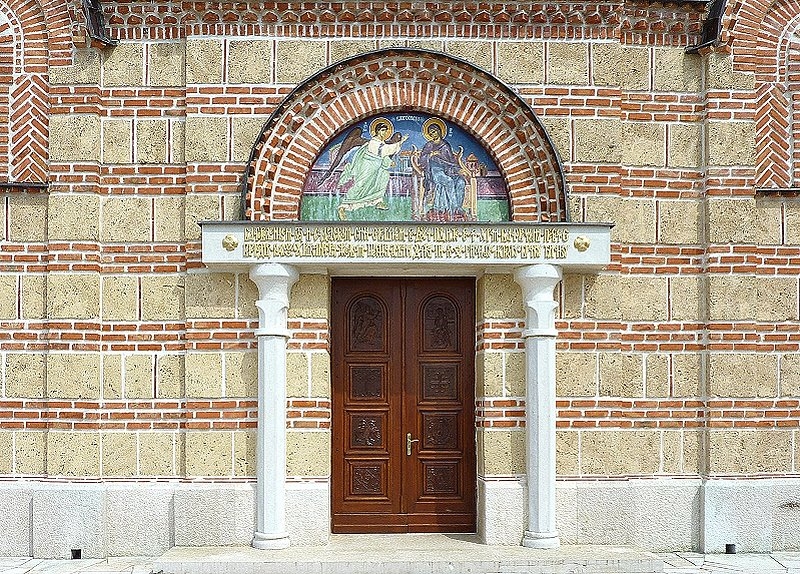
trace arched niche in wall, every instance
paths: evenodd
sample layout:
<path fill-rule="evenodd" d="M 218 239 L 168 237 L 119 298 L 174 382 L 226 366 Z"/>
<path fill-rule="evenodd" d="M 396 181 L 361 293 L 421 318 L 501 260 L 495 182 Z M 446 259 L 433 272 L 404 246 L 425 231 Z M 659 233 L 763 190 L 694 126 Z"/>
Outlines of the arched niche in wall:
<path fill-rule="evenodd" d="M 509 204 L 508 218 L 515 221 L 554 222 L 568 221 L 566 187 L 560 160 L 544 128 L 528 104 L 516 93 L 492 75 L 466 62 L 444 54 L 409 48 L 393 48 L 355 56 L 328 67 L 296 87 L 285 99 L 267 121 L 251 152 L 243 183 L 245 218 L 252 220 L 300 220 L 302 215 L 301 205 L 307 183 L 317 177 L 326 151 L 343 141 L 356 128 L 361 130 L 362 145 L 372 138 L 369 125 L 379 117 L 388 118 L 393 130 L 404 133 L 399 118 L 412 117 L 420 126 L 405 130 L 419 135 L 416 148 L 421 151 L 425 135 L 420 130 L 426 121 L 440 122 L 447 132 L 442 139 L 468 141 L 475 150 L 484 150 L 486 171 L 494 170 L 505 185 Z M 345 218 L 354 210 L 345 209 Z"/>

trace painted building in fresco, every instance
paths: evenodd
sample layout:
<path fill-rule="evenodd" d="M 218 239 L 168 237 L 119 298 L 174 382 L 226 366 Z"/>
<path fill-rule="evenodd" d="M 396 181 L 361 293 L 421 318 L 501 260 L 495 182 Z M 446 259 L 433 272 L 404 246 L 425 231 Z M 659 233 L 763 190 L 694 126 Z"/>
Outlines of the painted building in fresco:
<path fill-rule="evenodd" d="M 332 532 L 475 531 L 483 543 L 548 547 L 572 544 L 634 545 L 653 550 L 766 551 L 800 547 L 800 209 L 798 205 L 798 4 L 793 0 L 720 4 L 600 0 L 581 4 L 520 2 L 288 2 L 0 0 L 0 555 L 50 557 L 160 554 L 173 546 L 325 544 Z"/>

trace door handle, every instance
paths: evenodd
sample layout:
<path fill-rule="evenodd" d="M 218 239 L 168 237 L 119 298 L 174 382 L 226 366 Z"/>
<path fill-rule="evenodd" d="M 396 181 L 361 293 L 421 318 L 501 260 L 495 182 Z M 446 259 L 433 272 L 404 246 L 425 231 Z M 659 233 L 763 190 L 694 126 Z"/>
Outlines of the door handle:
<path fill-rule="evenodd" d="M 406 436 L 406 452 L 407 456 L 411 456 L 412 452 L 412 446 L 414 442 L 419 442 L 419 439 L 412 439 L 412 433 L 408 432 Z"/>

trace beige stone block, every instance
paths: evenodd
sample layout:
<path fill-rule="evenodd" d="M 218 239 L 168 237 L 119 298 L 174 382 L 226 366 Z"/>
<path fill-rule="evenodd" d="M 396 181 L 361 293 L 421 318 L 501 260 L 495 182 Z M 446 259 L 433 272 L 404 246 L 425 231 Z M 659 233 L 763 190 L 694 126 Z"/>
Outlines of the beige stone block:
<path fill-rule="evenodd" d="M 100 51 L 90 48 L 76 50 L 73 55 L 73 64 L 66 66 L 50 66 L 48 71 L 50 85 L 57 85 L 98 84 L 100 80 L 101 62 Z"/>
<path fill-rule="evenodd" d="M 272 40 L 230 40 L 228 45 L 227 72 L 228 83 L 237 84 L 261 84 L 272 83 Z M 284 57 L 292 57 L 293 53 L 291 51 L 280 54 Z M 324 56 L 324 43 L 316 42 L 322 47 Z"/>
<path fill-rule="evenodd" d="M 479 394 L 484 397 L 494 397 L 503 396 L 503 354 L 501 353 L 484 351 L 481 356 L 480 367 L 478 377 L 482 384 L 478 386 Z"/>
<path fill-rule="evenodd" d="M 670 300 L 671 316 L 673 320 L 680 321 L 700 321 L 702 316 L 701 277 L 685 276 L 687 277 L 671 277 L 669 280 Z"/>
<path fill-rule="evenodd" d="M 88 161 L 99 161 L 101 156 L 100 151 L 101 121 L 96 115 L 70 115 L 54 114 L 49 116 L 49 148 L 50 160 L 55 162 Z"/>
<path fill-rule="evenodd" d="M 589 85 L 589 73 L 588 69 L 589 55 L 589 44 L 584 42 L 574 42 L 555 41 L 547 43 L 547 84 L 577 85 Z"/>
<path fill-rule="evenodd" d="M 544 117 L 539 119 L 546 130 L 549 137 L 559 157 L 564 161 L 569 161 L 571 158 L 571 124 L 570 120 L 566 118 L 548 117 Z"/>
<path fill-rule="evenodd" d="M 800 354 L 792 353 L 781 355 L 780 362 L 780 375 L 779 396 L 795 397 L 800 396 Z"/>
<path fill-rule="evenodd" d="M 154 238 L 156 242 L 182 242 L 184 239 L 183 229 L 184 225 L 184 201 L 183 197 L 159 197 L 154 199 L 154 204 L 153 208 L 154 214 Z"/>
<path fill-rule="evenodd" d="M 39 475 L 45 473 L 46 438 L 46 433 L 42 431 L 18 431 L 14 433 L 15 437 L 15 473 L 26 475 Z"/>
<path fill-rule="evenodd" d="M 478 473 L 484 476 L 520 474 L 525 473 L 525 431 L 494 430 L 478 429 L 477 434 Z"/>
<path fill-rule="evenodd" d="M 708 165 L 715 166 L 727 166 L 731 165 L 740 166 L 755 166 L 755 123 L 751 121 L 727 121 L 708 121 L 706 125 L 708 149 Z"/>
<path fill-rule="evenodd" d="M 181 164 L 185 162 L 185 120 L 181 119 L 171 119 L 170 155 L 170 163 Z"/>
<path fill-rule="evenodd" d="M 235 117 L 232 121 L 232 161 L 243 162 L 248 160 L 252 149 L 258 138 L 265 123 L 266 117 Z"/>
<path fill-rule="evenodd" d="M 647 475 L 658 473 L 660 465 L 660 432 L 656 431 L 582 431 L 581 436 L 581 475 L 599 475 L 608 476 L 638 474 Z"/>
<path fill-rule="evenodd" d="M 651 354 L 645 357 L 646 377 L 645 386 L 646 396 L 651 397 L 668 397 L 670 393 L 669 368 L 669 355 Z"/>
<path fill-rule="evenodd" d="M 645 198 L 628 198 L 601 195 L 586 198 L 587 218 L 592 221 L 615 223 L 611 233 L 611 240 L 626 243 L 654 243 L 656 222 L 655 200 Z"/>
<path fill-rule="evenodd" d="M 300 276 L 298 281 L 292 286 L 289 307 L 289 317 L 324 319 L 328 318 L 330 282 L 328 277 L 324 275 L 315 275 L 305 274 Z"/>
<path fill-rule="evenodd" d="M 599 391 L 600 395 L 616 397 L 643 397 L 643 375 L 642 356 L 637 354 L 609 353 L 599 353 Z"/>
<path fill-rule="evenodd" d="M 186 290 L 186 318 L 221 318 L 234 317 L 236 308 L 236 280 L 235 275 L 226 273 L 200 273 L 187 275 L 185 280 Z"/>
<path fill-rule="evenodd" d="M 329 353 L 325 351 L 322 352 L 314 352 L 310 353 L 311 376 L 311 393 L 312 397 L 331 398 L 331 362 Z"/>
<path fill-rule="evenodd" d="M 5 398 L 41 398 L 45 396 L 46 366 L 45 355 L 40 353 L 7 353 L 5 357 Z"/>
<path fill-rule="evenodd" d="M 159 355 L 156 360 L 156 386 L 158 398 L 175 398 L 184 396 L 185 371 L 184 366 L 184 355 L 179 355 L 169 354 L 167 355 Z"/>
<path fill-rule="evenodd" d="M 478 279 L 477 290 L 477 314 L 479 320 L 490 319 L 524 318 L 526 314 L 523 308 L 521 288 L 514 280 L 512 275 L 500 274 L 487 274 Z"/>
<path fill-rule="evenodd" d="M 303 352 L 295 352 L 289 351 L 286 357 L 286 388 L 288 397 L 309 397 L 309 358 L 307 353 Z"/>
<path fill-rule="evenodd" d="M 127 119 L 107 119 L 102 121 L 102 138 L 101 159 L 104 164 L 126 164 L 132 162 L 132 122 Z"/>
<path fill-rule="evenodd" d="M 42 242 L 47 240 L 47 211 L 48 199 L 46 194 L 13 193 L 8 195 L 9 207 L 8 220 L 9 240 L 19 242 Z"/>
<path fill-rule="evenodd" d="M 52 194 L 48 195 L 48 207 L 47 211 L 48 221 L 48 239 L 53 240 L 84 240 L 95 241 L 99 240 L 99 228 L 100 198 L 94 195 L 78 194 Z"/>
<path fill-rule="evenodd" d="M 134 354 L 125 356 L 125 398 L 150 399 L 154 398 L 154 379 L 153 356 L 142 354 Z"/>
<path fill-rule="evenodd" d="M 701 240 L 700 228 L 701 224 L 700 211 L 700 202 L 696 200 L 659 200 L 658 207 L 659 241 L 663 243 L 676 244 L 698 244 Z"/>
<path fill-rule="evenodd" d="M 587 275 L 585 284 L 586 294 L 586 303 L 585 312 L 587 317 L 603 319 L 619 319 L 625 321 L 662 321 L 667 319 L 667 278 L 660 277 L 625 275 L 600 275 L 595 277 Z"/>
<path fill-rule="evenodd" d="M 502 81 L 515 84 L 536 83 L 544 83 L 544 43 L 539 41 L 527 41 L 525 42 L 500 42 L 496 43 L 497 65 L 497 74 Z"/>
<path fill-rule="evenodd" d="M 196 162 L 200 163 L 211 162 L 223 162 L 228 160 L 228 118 L 215 116 L 191 116 L 186 118 L 185 127 L 185 158 L 188 163 Z"/>
<path fill-rule="evenodd" d="M 626 90 L 645 90 L 649 88 L 650 78 L 650 57 L 648 48 L 621 46 L 616 40 L 609 43 L 593 43 L 591 47 L 592 67 L 592 80 L 595 85 L 618 86 Z"/>
<path fill-rule="evenodd" d="M 185 217 L 184 226 L 184 233 L 186 240 L 196 240 L 201 238 L 201 229 L 197 222 L 207 220 L 222 220 L 220 196 L 213 194 L 188 194 L 185 199 L 185 204 L 184 213 Z"/>
<path fill-rule="evenodd" d="M 123 398 L 123 360 L 121 355 L 117 354 L 104 354 L 102 360 L 102 395 L 104 399 L 119 399 Z"/>
<path fill-rule="evenodd" d="M 135 433 L 127 432 L 102 433 L 101 439 L 102 443 L 102 462 L 101 475 L 111 477 L 128 477 L 137 475 L 137 437 Z"/>
<path fill-rule="evenodd" d="M 728 397 L 777 397 L 778 356 L 759 354 L 724 354 L 716 353 L 709 356 L 709 396 Z"/>
<path fill-rule="evenodd" d="M 760 276 L 721 275 L 709 277 L 709 313 L 711 319 L 726 320 L 742 320 L 753 319 L 767 321 L 776 321 L 795 320 L 797 316 L 797 280 L 793 278 Z"/>
<path fill-rule="evenodd" d="M 278 40 L 277 45 L 276 70 L 276 82 L 281 83 L 295 84 L 304 80 L 326 66 L 326 47 L 324 42 L 312 40 Z"/>
<path fill-rule="evenodd" d="M 733 68 L 733 57 L 731 54 L 722 52 L 715 52 L 710 54 L 704 59 L 707 67 L 706 76 L 709 89 L 716 90 L 731 90 L 729 89 L 750 91 L 755 89 L 755 75 L 751 72 L 736 72 Z"/>
<path fill-rule="evenodd" d="M 47 301 L 48 317 L 55 319 L 96 319 L 100 317 L 100 275 L 95 273 L 50 273 L 47 279 Z"/>
<path fill-rule="evenodd" d="M 709 443 L 709 469 L 711 473 L 730 474 L 785 473 L 792 471 L 791 464 L 792 455 L 791 440 L 791 431 L 771 428 L 762 430 L 722 430 L 712 429 L 708 431 Z"/>
<path fill-rule="evenodd" d="M 416 48 L 431 51 L 443 52 L 444 48 L 444 43 L 439 40 L 428 40 L 410 39 L 406 41 L 406 45 L 410 48 Z M 380 42 L 382 48 L 389 47 L 389 44 L 394 40 L 390 39 L 390 40 Z"/>
<path fill-rule="evenodd" d="M 181 319 L 185 318 L 184 307 L 184 277 L 176 274 L 167 274 L 163 275 L 149 275 L 141 277 L 141 314 L 143 320 L 156 320 L 160 321 Z"/>
<path fill-rule="evenodd" d="M 485 71 L 492 72 L 492 43 L 485 41 L 451 40 L 446 42 L 445 51 L 451 55 L 466 61 Z"/>
<path fill-rule="evenodd" d="M 224 353 L 225 369 L 225 394 L 228 397 L 247 398 L 253 398 L 258 396 L 258 356 L 257 352 L 230 351 Z"/>
<path fill-rule="evenodd" d="M 666 162 L 666 125 L 662 123 L 644 122 L 622 122 L 622 156 L 621 160 L 623 164 L 633 166 L 664 166 Z"/>
<path fill-rule="evenodd" d="M 330 41 L 329 47 L 331 63 L 338 62 L 347 58 L 375 50 L 377 47 L 375 40 L 368 39 L 358 40 L 340 40 L 336 39 Z"/>
<path fill-rule="evenodd" d="M 18 314 L 17 307 L 19 290 L 18 289 L 18 276 L 9 274 L 7 275 L 0 275 L 0 320 L 4 319 L 13 320 L 18 318 Z"/>
<path fill-rule="evenodd" d="M 524 396 L 526 392 L 526 360 L 524 352 L 508 352 L 504 354 L 505 364 L 505 386 L 506 394 L 513 396 Z"/>
<path fill-rule="evenodd" d="M 681 474 L 683 471 L 682 459 L 683 455 L 683 448 L 682 431 L 662 431 L 662 472 L 669 474 Z"/>
<path fill-rule="evenodd" d="M 699 397 L 704 395 L 702 388 L 702 367 L 700 355 L 693 353 L 675 354 L 672 357 L 673 381 L 673 396 L 680 397 Z"/>
<path fill-rule="evenodd" d="M 702 137 L 701 126 L 699 123 L 689 124 L 679 124 L 668 124 L 668 136 L 667 163 L 669 167 L 700 167 L 702 160 L 701 150 L 702 148 Z"/>
<path fill-rule="evenodd" d="M 186 69 L 186 83 L 191 84 L 221 84 L 223 76 L 223 40 L 200 38 L 188 38 L 185 47 Z"/>
<path fill-rule="evenodd" d="M 214 398 L 223 396 L 222 392 L 223 386 L 223 378 L 222 357 L 221 353 L 211 352 L 202 353 L 198 352 L 187 352 L 185 356 L 185 392 L 187 397 L 209 397 Z"/>
<path fill-rule="evenodd" d="M 74 432 L 55 430 L 50 430 L 47 434 L 46 440 L 47 444 L 46 465 L 47 474 L 51 476 L 90 476 L 95 477 L 100 476 L 100 433 L 92 432 Z"/>
<path fill-rule="evenodd" d="M 144 432 L 138 434 L 139 464 L 139 474 L 143 476 L 166 477 L 175 475 L 174 462 L 174 442 L 175 434 L 171 432 Z"/>
<path fill-rule="evenodd" d="M 682 47 L 655 47 L 654 52 L 654 87 L 655 91 L 674 92 L 699 92 L 701 88 L 702 68 L 703 58 L 696 54 L 687 54 Z"/>
<path fill-rule="evenodd" d="M 42 275 L 26 275 L 22 275 L 22 296 L 21 307 L 23 319 L 41 319 L 46 317 L 46 276 Z"/>
<path fill-rule="evenodd" d="M 250 279 L 248 274 L 244 273 L 238 275 L 238 285 L 239 293 L 238 298 L 237 317 L 242 318 L 258 318 L 258 311 L 255 304 L 259 297 L 258 289 L 254 282 Z"/>
<path fill-rule="evenodd" d="M 286 472 L 288 477 L 326 477 L 330 475 L 331 461 L 330 462 L 331 440 L 330 432 L 303 432 L 287 431 L 286 436 Z"/>
<path fill-rule="evenodd" d="M 780 244 L 781 216 L 780 205 L 770 202 L 758 202 L 752 199 L 709 199 L 708 204 L 710 242 L 715 243 L 741 243 Z"/>
<path fill-rule="evenodd" d="M 102 82 L 104 86 L 142 86 L 144 77 L 144 44 L 139 42 L 126 42 L 118 45 L 104 52 L 105 58 L 102 68 Z"/>
<path fill-rule="evenodd" d="M 560 397 L 596 396 L 598 389 L 597 355 L 593 353 L 575 352 L 556 352 L 556 394 Z"/>
<path fill-rule="evenodd" d="M 47 355 L 46 366 L 47 380 L 46 384 L 47 394 L 50 398 L 78 398 L 95 399 L 100 397 L 100 355 L 96 353 L 59 353 L 51 352 Z"/>
<path fill-rule="evenodd" d="M 102 214 L 101 240 L 108 242 L 142 242 L 151 241 L 152 202 L 149 198 L 131 197 L 104 197 L 101 204 Z"/>
<path fill-rule="evenodd" d="M 185 436 L 186 476 L 232 476 L 232 433 L 225 431 L 216 431 L 196 432 L 188 431 Z"/>
<path fill-rule="evenodd" d="M 256 474 L 256 430 L 246 430 L 244 431 L 234 431 L 233 436 L 234 440 L 233 451 L 234 476 L 254 477 Z"/>
<path fill-rule="evenodd" d="M 570 431 L 556 431 L 556 474 L 559 476 L 575 476 L 579 475 L 579 436 L 578 432 Z"/>
<path fill-rule="evenodd" d="M 238 191 L 234 193 L 227 193 L 222 196 L 224 219 L 229 220 L 240 220 L 247 219 L 243 211 L 243 203 L 241 194 Z M 247 272 L 242 275 L 247 276 Z"/>
<path fill-rule="evenodd" d="M 683 433 L 683 472 L 687 474 L 699 474 L 707 469 L 707 464 L 705 458 L 706 446 L 701 446 L 705 441 L 705 433 L 701 431 L 695 431 L 685 430 Z"/>
<path fill-rule="evenodd" d="M 153 43 L 148 45 L 148 86 L 184 86 L 186 82 L 185 45 L 183 41 Z"/>
<path fill-rule="evenodd" d="M 167 162 L 167 128 L 168 120 L 154 119 L 148 119 L 144 120 L 139 120 L 136 124 L 137 162 L 141 164 L 159 164 Z"/>
<path fill-rule="evenodd" d="M 584 295 L 583 290 L 583 275 L 569 274 L 565 273 L 562 280 L 561 285 L 563 305 L 562 304 L 561 313 L 564 318 L 578 318 L 583 316 Z"/>
<path fill-rule="evenodd" d="M 622 138 L 622 125 L 619 119 L 575 119 L 574 124 L 574 138 L 575 160 L 579 162 L 604 163 L 620 163 L 622 158 L 623 143 Z"/>
<path fill-rule="evenodd" d="M 11 474 L 13 471 L 13 433 L 9 431 L 0 431 L 0 474 Z"/>

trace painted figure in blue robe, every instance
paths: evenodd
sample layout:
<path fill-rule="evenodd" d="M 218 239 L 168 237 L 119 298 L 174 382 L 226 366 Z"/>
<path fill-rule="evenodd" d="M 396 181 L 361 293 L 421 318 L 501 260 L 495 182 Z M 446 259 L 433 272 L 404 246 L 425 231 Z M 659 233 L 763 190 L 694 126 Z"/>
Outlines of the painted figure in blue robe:
<path fill-rule="evenodd" d="M 463 206 L 465 194 L 466 182 L 460 164 L 449 143 L 444 138 L 445 129 L 442 120 L 426 122 L 423 128 L 423 134 L 428 140 L 420 153 L 419 164 L 424 174 L 424 204 L 432 208 L 436 215 L 443 216 L 447 219 L 463 214 Z"/>

